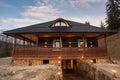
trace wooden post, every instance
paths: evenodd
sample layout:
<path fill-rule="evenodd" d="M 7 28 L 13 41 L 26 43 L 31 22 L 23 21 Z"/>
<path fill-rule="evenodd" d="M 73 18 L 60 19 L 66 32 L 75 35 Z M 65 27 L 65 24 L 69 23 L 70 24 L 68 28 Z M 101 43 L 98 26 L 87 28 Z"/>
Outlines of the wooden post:
<path fill-rule="evenodd" d="M 24 37 L 23 43 L 24 49 L 25 47 L 25 39 Z"/>
<path fill-rule="evenodd" d="M 30 42 L 30 47 L 33 47 L 31 40 Z M 32 34 L 31 37 L 33 40 Z"/>
<path fill-rule="evenodd" d="M 36 35 L 36 47 L 38 47 L 38 35 Z"/>
<path fill-rule="evenodd" d="M 8 36 L 6 36 L 6 42 L 9 43 L 8 38 Z"/>
<path fill-rule="evenodd" d="M 13 55 L 15 50 L 16 44 L 16 34 L 15 37 L 13 41 Z"/>
<path fill-rule="evenodd" d="M 33 47 L 32 44 L 31 40 L 29 43 L 30 43 L 30 47 Z M 29 37 L 33 38 L 32 35 Z"/>
<path fill-rule="evenodd" d="M 85 39 L 84 32 L 82 36 L 83 38 L 83 57 L 85 57 Z"/>
<path fill-rule="evenodd" d="M 60 33 L 60 48 L 62 48 L 62 38 Z"/>
<path fill-rule="evenodd" d="M 15 37 L 13 41 L 13 47 L 12 58 L 11 65 L 13 63 L 15 50 L 16 44 L 16 34 Z"/>

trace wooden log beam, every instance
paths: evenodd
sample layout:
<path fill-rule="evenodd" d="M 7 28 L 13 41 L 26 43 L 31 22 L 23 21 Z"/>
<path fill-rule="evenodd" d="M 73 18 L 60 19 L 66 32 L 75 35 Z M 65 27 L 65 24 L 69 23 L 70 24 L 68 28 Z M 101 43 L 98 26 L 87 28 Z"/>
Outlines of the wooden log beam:
<path fill-rule="evenodd" d="M 36 42 L 30 39 L 23 36 L 19 34 L 19 36 L 17 33 L 16 37 L 21 37 L 21 38 L 26 40 L 27 41 L 31 42 L 36 43 Z"/>

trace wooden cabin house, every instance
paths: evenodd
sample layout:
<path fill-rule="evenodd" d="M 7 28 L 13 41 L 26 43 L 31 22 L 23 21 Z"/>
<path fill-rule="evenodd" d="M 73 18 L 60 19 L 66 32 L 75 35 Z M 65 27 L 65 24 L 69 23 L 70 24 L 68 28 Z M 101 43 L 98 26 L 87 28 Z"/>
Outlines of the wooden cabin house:
<path fill-rule="evenodd" d="M 99 27 L 93 26 L 89 24 L 85 24 L 67 20 L 60 18 L 57 19 L 52 21 L 33 25 L 25 27 L 15 29 L 3 32 L 6 34 L 6 35 L 14 37 L 14 47 L 12 57 L 12 64 L 17 65 L 31 65 L 50 64 L 54 64 L 61 63 L 62 67 L 62 69 L 71 69 L 73 70 L 75 65 L 77 64 L 77 60 L 81 59 L 92 60 L 95 62 L 100 59 L 107 59 L 108 57 L 107 50 L 107 46 L 106 37 L 111 35 L 115 33 L 116 32 L 107 29 L 103 29 Z M 99 47 L 98 42 L 99 38 L 100 39 L 103 38 L 104 38 L 104 46 Z M 21 39 L 22 41 L 22 46 L 16 46 L 16 39 Z M 26 47 L 26 42 L 29 43 Z"/>

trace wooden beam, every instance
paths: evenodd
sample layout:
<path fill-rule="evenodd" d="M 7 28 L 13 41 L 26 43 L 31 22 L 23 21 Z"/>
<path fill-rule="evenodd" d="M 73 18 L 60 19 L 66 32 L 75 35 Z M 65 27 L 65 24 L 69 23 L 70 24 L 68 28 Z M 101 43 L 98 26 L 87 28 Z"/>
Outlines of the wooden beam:
<path fill-rule="evenodd" d="M 22 38 L 26 40 L 27 41 L 35 43 L 36 42 L 32 40 L 21 35 L 15 35 Z"/>

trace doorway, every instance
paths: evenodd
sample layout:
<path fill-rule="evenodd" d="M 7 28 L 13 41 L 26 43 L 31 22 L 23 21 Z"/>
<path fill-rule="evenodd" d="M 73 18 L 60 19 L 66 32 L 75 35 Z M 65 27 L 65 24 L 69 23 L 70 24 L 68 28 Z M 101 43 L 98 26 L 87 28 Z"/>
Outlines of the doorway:
<path fill-rule="evenodd" d="M 70 59 L 72 60 L 62 60 L 62 67 L 63 73 L 74 73 L 76 69 L 77 65 L 76 60 Z"/>

